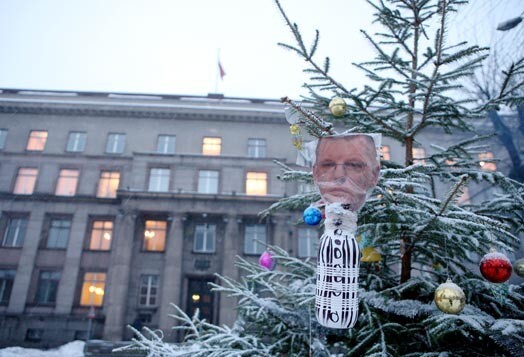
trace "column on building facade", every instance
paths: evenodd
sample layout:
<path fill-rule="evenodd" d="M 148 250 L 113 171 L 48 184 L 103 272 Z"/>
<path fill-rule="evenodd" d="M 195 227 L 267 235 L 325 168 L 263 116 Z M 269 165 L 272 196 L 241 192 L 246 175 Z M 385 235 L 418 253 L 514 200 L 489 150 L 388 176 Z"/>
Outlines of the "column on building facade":
<path fill-rule="evenodd" d="M 83 243 L 86 230 L 87 220 L 87 214 L 77 214 L 76 213 L 73 218 L 72 226 L 63 269 L 61 274 L 61 278 L 57 296 L 55 312 L 58 314 L 70 314 L 74 303 L 75 294 L 83 249 Z"/>
<path fill-rule="evenodd" d="M 134 216 L 130 212 L 123 215 L 117 216 L 115 224 L 116 233 L 111 246 L 111 266 L 108 272 L 108 277 L 106 287 L 107 294 L 104 297 L 104 308 L 106 315 L 104 330 L 104 339 L 114 341 L 122 340 L 124 334 L 125 320 L 124 322 L 127 305 L 127 298 L 129 283 L 129 277 L 131 268 L 132 260 L 134 236 Z"/>
<path fill-rule="evenodd" d="M 239 276 L 238 268 L 234 265 L 237 259 L 236 257 L 239 253 L 238 248 L 240 245 L 240 237 L 239 226 L 236 215 L 228 215 L 226 219 L 227 221 L 224 240 L 224 250 L 222 271 L 221 275 L 227 277 L 237 280 Z M 232 326 L 236 318 L 236 314 L 235 309 L 237 305 L 237 298 L 229 297 L 225 294 L 221 294 L 220 299 L 220 304 L 219 325 L 224 325 Z"/>
<path fill-rule="evenodd" d="M 24 311 L 28 296 L 28 292 L 30 285 L 40 239 L 40 235 L 44 217 L 43 211 L 39 210 L 34 210 L 31 214 L 27 227 L 21 254 L 14 281 L 11 294 L 11 298 L 7 310 L 8 313 L 23 313 Z"/>
<path fill-rule="evenodd" d="M 170 304 L 174 303 L 179 306 L 181 305 L 179 300 L 183 282 L 182 277 L 183 253 L 183 220 L 181 214 L 173 217 L 166 244 L 165 259 L 164 269 L 161 281 L 161 294 L 159 314 L 159 327 L 164 333 L 166 341 L 173 341 L 175 337 L 172 332 L 172 328 L 175 320 L 167 315 L 174 313 L 174 311 Z"/>
<path fill-rule="evenodd" d="M 275 245 L 289 252 L 290 248 L 289 235 L 289 231 L 292 229 L 289 222 L 290 221 L 289 217 L 285 216 L 272 216 L 271 220 L 273 224 L 273 237 L 271 244 Z"/>

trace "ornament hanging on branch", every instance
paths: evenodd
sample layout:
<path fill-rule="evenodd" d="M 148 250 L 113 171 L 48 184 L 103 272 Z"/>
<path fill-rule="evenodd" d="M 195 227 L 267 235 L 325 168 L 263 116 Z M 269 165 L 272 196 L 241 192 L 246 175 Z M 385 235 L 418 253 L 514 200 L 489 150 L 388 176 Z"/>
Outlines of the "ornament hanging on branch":
<path fill-rule="evenodd" d="M 347 109 L 347 105 L 344 99 L 343 99 L 339 97 L 335 97 L 330 101 L 329 106 L 329 110 L 333 116 L 337 117 L 341 117 L 345 115 Z"/>
<path fill-rule="evenodd" d="M 445 313 L 450 314 L 459 314 L 463 309 L 465 305 L 465 295 L 462 289 L 457 285 L 453 283 L 451 279 L 448 278 L 446 282 L 438 286 L 435 292 L 434 299 L 435 303 L 439 310 Z"/>
<path fill-rule="evenodd" d="M 510 260 L 503 254 L 498 252 L 494 249 L 491 249 L 489 253 L 484 256 L 481 260 L 480 265 L 480 271 L 484 278 L 489 281 L 493 283 L 502 283 L 506 281 L 510 278 L 512 271 L 512 266 Z"/>
<path fill-rule="evenodd" d="M 260 266 L 270 271 L 274 270 L 276 266 L 276 261 L 273 255 L 270 251 L 266 251 L 261 254 L 259 261 Z"/>
<path fill-rule="evenodd" d="M 303 213 L 303 219 L 306 224 L 313 226 L 318 225 L 322 219 L 322 214 L 321 212 L 318 208 L 311 206 L 307 208 L 306 208 Z"/>
<path fill-rule="evenodd" d="M 357 213 L 364 203 L 369 192 L 377 184 L 380 168 L 377 153 L 380 144 L 375 142 L 378 137 L 365 134 L 356 133 L 351 135 L 327 136 L 319 139 L 316 150 L 316 160 L 313 166 L 313 178 L 320 191 L 323 200 L 326 204 L 325 211 L 325 231 L 320 240 L 317 267 L 317 279 L 315 307 L 317 319 L 321 325 L 331 328 L 352 328 L 358 319 L 358 279 L 360 260 L 360 250 L 355 236 L 357 220 Z"/>
<path fill-rule="evenodd" d="M 514 272 L 520 277 L 524 277 L 524 258 L 523 258 L 516 260 L 513 266 Z"/>
<path fill-rule="evenodd" d="M 292 124 L 290 127 L 290 131 L 292 139 L 292 144 L 299 150 L 303 149 L 302 148 L 302 139 L 300 127 L 296 124 Z"/>

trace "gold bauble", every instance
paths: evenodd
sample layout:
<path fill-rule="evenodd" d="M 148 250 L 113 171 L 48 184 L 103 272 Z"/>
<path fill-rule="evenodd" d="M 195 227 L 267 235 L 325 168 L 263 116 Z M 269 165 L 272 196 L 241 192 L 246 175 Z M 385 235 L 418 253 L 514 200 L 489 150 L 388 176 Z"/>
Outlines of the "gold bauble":
<path fill-rule="evenodd" d="M 378 262 L 382 260 L 381 254 L 373 247 L 369 246 L 367 247 L 363 247 L 362 252 L 361 262 Z"/>
<path fill-rule="evenodd" d="M 524 258 L 521 258 L 514 262 L 513 267 L 514 272 L 519 276 L 522 277 L 524 277 Z"/>
<path fill-rule="evenodd" d="M 456 314 L 460 313 L 463 309 L 465 305 L 465 295 L 462 289 L 457 285 L 452 282 L 450 278 L 445 283 L 441 284 L 435 291 L 434 301 L 435 301 L 437 307 L 443 312 L 449 314 Z"/>
<path fill-rule="evenodd" d="M 329 105 L 329 109 L 332 115 L 336 117 L 341 117 L 346 113 L 347 105 L 344 99 L 343 99 L 339 97 L 335 97 L 330 101 Z"/>

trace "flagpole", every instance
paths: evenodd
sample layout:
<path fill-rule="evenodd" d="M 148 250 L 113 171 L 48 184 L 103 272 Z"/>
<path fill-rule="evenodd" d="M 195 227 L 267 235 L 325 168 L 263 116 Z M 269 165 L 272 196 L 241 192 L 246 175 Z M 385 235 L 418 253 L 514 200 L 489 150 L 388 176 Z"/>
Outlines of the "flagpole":
<path fill-rule="evenodd" d="M 220 63 L 220 48 L 218 48 L 217 51 L 217 61 L 215 67 L 216 65 L 216 76 L 215 85 L 215 89 L 214 93 L 218 93 L 218 84 L 220 73 L 220 69 L 218 64 Z"/>

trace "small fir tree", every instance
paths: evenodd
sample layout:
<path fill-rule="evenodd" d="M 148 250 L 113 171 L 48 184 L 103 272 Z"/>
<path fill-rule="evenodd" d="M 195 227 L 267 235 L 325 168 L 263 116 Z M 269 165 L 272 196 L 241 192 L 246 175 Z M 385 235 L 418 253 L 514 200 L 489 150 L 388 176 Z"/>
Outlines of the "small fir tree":
<path fill-rule="evenodd" d="M 278 356 L 379 355 L 383 356 L 520 355 L 524 341 L 524 285 L 491 284 L 478 275 L 478 259 L 493 247 L 509 253 L 520 244 L 518 236 L 524 228 L 524 186 L 499 172 L 481 171 L 478 156 L 485 148 L 481 142 L 487 138 L 476 135 L 475 123 L 496 106 L 522 104 L 523 98 L 515 95 L 522 86 L 522 60 L 505 73 L 497 95 L 479 104 L 478 98 L 462 98 L 457 94 L 463 79 L 471 75 L 486 57 L 486 48 L 446 43 L 446 24 L 449 16 L 463 0 L 382 0 L 368 1 L 375 10 L 375 20 L 383 30 L 373 36 L 362 31 L 378 53 L 374 60 L 356 65 L 366 73 L 370 81 L 362 90 L 350 89 L 331 76 L 329 57 L 319 63 L 315 56 L 319 38 L 318 30 L 311 46 L 307 46 L 297 26 L 289 18 L 276 0 L 277 7 L 293 34 L 296 45 L 281 44 L 306 60 L 310 81 L 306 86 L 310 95 L 302 101 L 303 107 L 285 98 L 289 106 L 301 116 L 300 122 L 312 136 L 330 135 L 334 130 L 377 133 L 395 140 L 405 149 L 402 164 L 383 160 L 380 181 L 372 196 L 360 212 L 358 234 L 365 238 L 367 245 L 380 251 L 382 259 L 379 263 L 362 263 L 360 271 L 360 317 L 355 329 L 331 330 L 320 327 L 314 318 L 315 261 L 294 258 L 278 247 L 269 247 L 274 253 L 279 267 L 274 271 L 268 271 L 258 265 L 239 258 L 238 265 L 244 274 L 239 282 L 224 276 L 214 290 L 238 298 L 238 318 L 233 327 L 217 326 L 187 315 L 178 306 L 174 316 L 180 323 L 174 328 L 185 331 L 185 341 L 180 344 L 163 343 L 160 332 L 145 330 L 131 347 L 145 349 L 154 356 Z M 466 292 L 466 308 L 458 315 L 444 314 L 433 304 L 434 290 L 449 277 Z M 486 202 L 457 204 L 462 188 L 469 181 L 500 187 L 499 193 Z M 421 143 L 427 132 L 461 139 L 449 146 L 432 145 L 433 152 L 417 163 L 413 149 Z M 285 198 L 261 214 L 266 215 L 281 209 L 303 209 L 320 198 L 317 191 Z M 312 183 L 311 173 L 280 164 L 283 168 L 282 179 Z M 346 114 L 341 117 L 332 117 L 326 107 L 334 96 L 344 98 L 348 104 Z M 449 192 L 441 197 L 435 194 L 437 184 L 448 183 Z"/>

